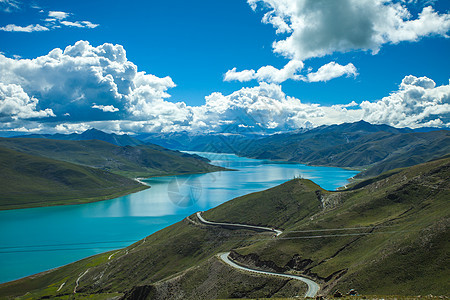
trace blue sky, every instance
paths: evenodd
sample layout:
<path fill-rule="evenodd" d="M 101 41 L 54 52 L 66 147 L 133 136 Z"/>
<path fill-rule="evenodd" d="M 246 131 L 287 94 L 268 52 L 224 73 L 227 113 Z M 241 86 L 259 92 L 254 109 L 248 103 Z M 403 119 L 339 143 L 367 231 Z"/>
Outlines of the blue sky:
<path fill-rule="evenodd" d="M 193 130 L 219 130 L 221 126 L 248 116 L 275 131 L 362 119 L 401 127 L 448 126 L 448 92 L 450 63 L 449 16 L 450 5 L 448 1 L 369 1 L 339 0 L 337 8 L 330 8 L 329 1 L 288 0 L 166 1 L 102 1 L 0 0 L 0 50 L 5 58 L 3 66 L 14 66 L 7 72 L 4 68 L 0 80 L 3 85 L 0 101 L 7 102 L 0 110 L 2 130 L 48 131 L 77 131 L 92 127 L 119 132 Z M 39 80 L 19 73 L 26 65 L 25 60 L 46 56 L 51 50 L 75 45 L 79 40 L 88 42 L 92 50 L 105 44 L 121 45 L 126 52 L 126 59 L 140 71 L 162 78 L 170 77 L 171 81 L 158 86 L 154 92 L 134 98 L 126 91 L 112 96 L 101 90 L 94 90 L 95 82 L 85 82 L 89 74 L 79 71 L 79 80 L 61 68 L 41 70 L 48 85 L 75 89 L 69 93 L 44 91 L 37 87 Z M 296 66 L 292 72 L 277 72 L 289 63 Z M 393 94 L 405 100 L 400 105 L 390 98 L 380 101 Z M 277 48 L 272 43 L 290 39 L 289 45 Z M 331 109 L 334 104 L 349 105 L 354 100 L 356 105 Z M 397 119 L 387 113 L 393 109 L 399 110 Z M 410 98 L 415 92 L 422 95 L 420 99 Z M 156 83 L 148 79 L 147 85 L 151 89 Z M 434 82 L 420 91 L 426 81 Z M 261 109 L 261 103 L 266 104 L 268 113 Z M 264 65 L 272 68 L 258 72 Z M 91 66 L 83 62 L 87 73 Z M 363 29 L 368 22 L 372 29 Z M 329 67 L 317 73 L 321 66 Z M 405 80 L 410 74 L 416 78 Z M 78 92 L 84 89 L 91 91 L 87 93 Z M 61 82 L 63 76 L 71 78 Z M 426 111 L 418 107 L 431 107 Z M 241 124 L 248 127 L 256 124 Z"/>

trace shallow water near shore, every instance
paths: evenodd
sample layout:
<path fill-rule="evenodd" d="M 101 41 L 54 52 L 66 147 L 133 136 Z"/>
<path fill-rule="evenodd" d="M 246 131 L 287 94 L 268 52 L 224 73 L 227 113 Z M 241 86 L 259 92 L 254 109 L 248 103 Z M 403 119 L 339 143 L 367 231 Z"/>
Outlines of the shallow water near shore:
<path fill-rule="evenodd" d="M 310 179 L 326 189 L 333 190 L 348 183 L 348 180 L 359 172 L 338 168 L 305 166 L 300 164 L 279 163 L 239 157 L 231 154 L 195 153 L 211 159 L 213 164 L 236 170 L 203 174 L 157 177 L 143 180 L 152 187 L 143 191 L 110 200 L 80 205 L 59 206 L 5 211 L 0 211 L 0 282 L 5 282 L 50 269 L 96 254 L 127 246 L 198 211 L 204 211 L 239 196 L 273 187 L 295 177 Z"/>

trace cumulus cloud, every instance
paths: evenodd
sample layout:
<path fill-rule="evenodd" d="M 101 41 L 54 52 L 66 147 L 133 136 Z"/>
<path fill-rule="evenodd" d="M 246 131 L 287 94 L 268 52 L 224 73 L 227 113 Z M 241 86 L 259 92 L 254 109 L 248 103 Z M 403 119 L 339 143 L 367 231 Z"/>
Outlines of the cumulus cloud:
<path fill-rule="evenodd" d="M 317 72 L 307 74 L 307 78 L 309 82 L 317 82 L 322 81 L 324 82 L 344 75 L 356 77 L 358 74 L 355 66 L 351 63 L 344 66 L 336 63 L 337 62 L 331 62 L 324 65 L 319 68 Z"/>
<path fill-rule="evenodd" d="M 260 3 L 267 10 L 262 21 L 274 26 L 278 33 L 284 33 L 283 37 L 273 43 L 274 52 L 281 54 L 289 58 L 303 60 L 314 57 L 319 57 L 338 52 L 345 52 L 353 50 L 371 50 L 375 55 L 384 44 L 391 43 L 395 44 L 404 41 L 417 41 L 426 36 L 435 35 L 446 36 L 450 28 L 450 14 L 439 14 L 430 6 L 425 7 L 419 15 L 414 19 L 404 3 L 387 0 L 297 0 L 293 1 L 281 0 L 246 0 L 255 11 Z"/>
<path fill-rule="evenodd" d="M 30 98 L 19 85 L 13 84 L 5 84 L 0 81 L 0 120 L 5 121 L 10 120 L 51 117 L 55 116 L 52 110 L 48 108 L 44 110 L 35 110 L 39 100 L 33 97 Z"/>
<path fill-rule="evenodd" d="M 237 71 L 236 67 L 232 69 L 227 71 L 224 76 L 224 81 L 235 81 L 246 82 L 255 79 L 255 70 L 251 69 L 249 70 Z"/>
<path fill-rule="evenodd" d="M 51 107 L 58 118 L 69 112 L 72 121 L 80 121 L 96 119 L 111 119 L 111 110 L 106 110 L 107 114 L 94 113 L 92 109 L 93 102 L 99 108 L 112 106 L 115 114 L 122 112 L 138 118 L 152 118 L 166 110 L 168 115 L 172 109 L 170 105 L 179 105 L 171 103 L 157 110 L 163 99 L 169 97 L 165 90 L 175 85 L 170 77 L 161 78 L 138 70 L 136 65 L 127 60 L 124 48 L 119 45 L 105 44 L 95 47 L 84 41 L 79 41 L 72 46 L 68 46 L 63 50 L 56 48 L 48 54 L 34 59 L 12 59 L 0 54 L 0 83 L 20 85 L 27 94 L 40 100 L 39 105 L 45 107 Z"/>
<path fill-rule="evenodd" d="M 450 126 L 450 84 L 437 87 L 434 81 L 426 77 L 417 77 L 410 75 L 405 77 L 400 85 L 399 90 L 384 98 L 375 102 L 363 101 L 360 105 L 363 112 L 363 118 L 369 122 L 381 124 L 387 124 L 398 127 L 444 126 Z"/>
<path fill-rule="evenodd" d="M 259 6 L 265 13 L 261 22 L 273 25 L 280 38 L 273 42 L 273 51 L 289 59 L 289 63 L 281 70 L 271 66 L 265 66 L 256 71 L 252 69 L 239 71 L 235 68 L 228 71 L 224 77 L 224 81 L 246 81 L 255 80 L 276 83 L 281 83 L 288 79 L 309 82 L 324 82 L 341 76 L 354 77 L 358 75 L 356 68 L 352 63 L 345 65 L 340 65 L 335 62 L 324 64 L 316 73 L 300 74 L 304 61 L 308 59 L 325 56 L 338 52 L 347 52 L 355 50 L 371 51 L 373 55 L 377 53 L 384 44 L 395 44 L 405 41 L 413 42 L 432 35 L 448 37 L 447 33 L 450 29 L 450 13 L 439 14 L 432 8 L 433 0 L 404 0 L 400 1 L 386 0 L 246 0 L 252 9 L 257 10 Z M 415 18 L 408 9 L 408 5 L 423 6 L 422 11 Z"/>
<path fill-rule="evenodd" d="M 212 129 L 218 130 L 236 121 L 240 122 L 236 126 L 240 125 L 251 126 L 265 130 L 284 130 L 308 126 L 311 118 L 323 117 L 324 113 L 318 104 L 304 104 L 298 99 L 285 95 L 280 86 L 276 84 L 270 84 L 262 82 L 258 86 L 250 88 L 243 88 L 229 95 L 224 95 L 220 93 L 213 93 L 205 98 L 206 102 L 203 106 L 193 108 L 198 119 L 201 123 L 206 124 Z"/>
<path fill-rule="evenodd" d="M 14 32 L 27 32 L 27 33 L 39 31 L 49 31 L 49 28 L 43 26 L 38 24 L 33 25 L 29 25 L 24 27 L 12 24 L 8 24 L 7 26 L 1 27 L 0 28 L 1 31 Z"/>
<path fill-rule="evenodd" d="M 190 131 L 209 131 L 218 132 L 240 128 L 248 128 L 253 131 L 275 132 L 322 125 L 335 124 L 365 120 L 372 123 L 385 124 L 399 127 L 450 126 L 450 109 L 449 105 L 450 85 L 436 87 L 431 79 L 423 77 L 406 76 L 398 89 L 389 96 L 374 102 L 365 101 L 359 104 L 354 101 L 349 103 L 330 106 L 323 106 L 312 103 L 304 103 L 299 99 L 285 95 L 280 85 L 261 82 L 257 87 L 243 88 L 228 95 L 217 92 L 205 97 L 205 105 L 192 107 L 183 105 L 179 106 L 163 101 L 159 103 L 158 110 L 168 111 L 167 106 L 171 107 L 170 113 L 177 122 L 171 124 L 167 120 L 167 114 L 159 119 L 134 121 L 130 120 L 98 121 L 93 124 L 96 128 L 121 132 L 160 131 L 164 132 L 185 130 Z"/>
<path fill-rule="evenodd" d="M 224 81 L 234 81 L 236 80 L 241 82 L 248 81 L 255 79 L 259 81 L 262 81 L 270 83 L 280 83 L 285 81 L 289 79 L 296 80 L 301 80 L 303 77 L 297 73 L 304 67 L 303 62 L 296 60 L 290 60 L 282 69 L 278 69 L 270 65 L 262 67 L 256 71 L 252 69 L 250 70 L 245 70 L 237 72 L 235 67 L 231 70 L 227 71 L 224 77 Z"/>
<path fill-rule="evenodd" d="M 100 111 L 107 112 L 116 112 L 120 110 L 112 105 L 98 105 L 94 104 L 93 106 L 92 104 L 92 108 L 102 110 Z M 66 114 L 64 115 L 69 116 L 71 115 L 66 113 Z"/>
<path fill-rule="evenodd" d="M 377 101 L 353 102 L 330 106 L 324 106 L 313 103 L 304 103 L 299 99 L 286 95 L 279 84 L 260 81 L 257 86 L 240 89 L 228 95 L 216 92 L 206 97 L 204 105 L 190 106 L 182 102 L 168 102 L 169 95 L 168 90 L 176 85 L 169 76 L 160 77 L 138 70 L 137 66 L 127 59 L 125 50 L 119 45 L 105 44 L 95 47 L 84 41 L 80 41 L 63 49 L 54 49 L 49 54 L 33 59 L 12 59 L 0 54 L 0 128 L 17 130 L 62 132 L 81 131 L 92 127 L 115 132 L 160 132 L 187 131 L 220 132 L 226 129 L 248 128 L 257 131 L 275 132 L 322 125 L 365 120 L 372 123 L 388 124 L 399 127 L 450 126 L 450 84 L 438 86 L 433 80 L 426 77 L 405 76 L 397 90 Z M 351 67 L 328 64 L 304 80 L 327 80 L 334 71 L 338 75 L 345 72 L 338 69 Z M 286 75 L 272 74 L 273 78 L 281 78 Z"/>
<path fill-rule="evenodd" d="M 70 14 L 66 12 L 58 11 L 49 11 L 48 15 L 50 18 L 54 18 L 60 20 L 66 19 Z"/>
<path fill-rule="evenodd" d="M 226 72 L 224 76 L 224 81 L 237 81 L 244 82 L 254 80 L 271 83 L 281 83 L 289 79 L 296 81 L 312 82 L 327 81 L 344 75 L 356 77 L 358 74 L 355 66 L 351 63 L 344 66 L 335 62 L 331 62 L 320 67 L 316 73 L 309 72 L 306 76 L 299 73 L 303 68 L 303 62 L 296 60 L 292 60 L 282 69 L 278 69 L 270 65 L 262 67 L 257 71 L 252 69 L 248 70 L 238 71 L 234 68 Z"/>

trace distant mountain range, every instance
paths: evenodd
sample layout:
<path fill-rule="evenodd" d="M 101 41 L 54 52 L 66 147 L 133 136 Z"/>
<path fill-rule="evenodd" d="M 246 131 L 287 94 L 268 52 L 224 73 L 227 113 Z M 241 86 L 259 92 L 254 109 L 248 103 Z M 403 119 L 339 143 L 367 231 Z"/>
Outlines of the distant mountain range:
<path fill-rule="evenodd" d="M 246 147 L 238 149 L 237 154 L 243 156 L 256 158 L 297 162 L 315 165 L 345 167 L 364 170 L 358 177 L 370 177 L 395 168 L 405 167 L 428 161 L 442 156 L 450 152 L 450 131 L 446 130 L 423 132 L 415 132 L 409 129 L 399 129 L 385 125 L 374 125 L 361 121 L 354 123 L 345 123 L 340 125 L 322 126 L 300 134 L 281 134 L 259 139 L 253 143 L 248 143 Z"/>
<path fill-rule="evenodd" d="M 30 135 L 21 137 L 80 141 L 94 139 L 104 141 L 119 146 L 141 146 L 145 144 L 154 148 L 156 144 L 166 148 L 181 150 L 228 153 L 234 153 L 238 155 L 253 158 L 303 163 L 313 165 L 344 167 L 362 170 L 358 177 L 363 178 L 377 175 L 383 172 L 394 168 L 410 166 L 442 156 L 450 152 L 449 129 L 425 128 L 413 129 L 371 124 L 364 121 L 359 122 L 320 126 L 312 129 L 304 129 L 283 133 L 267 135 L 252 131 L 252 128 L 232 128 L 231 132 L 211 133 L 206 134 L 202 133 L 177 132 L 169 133 L 148 133 L 135 136 L 110 134 L 95 129 L 91 129 L 79 134 Z"/>
<path fill-rule="evenodd" d="M 99 130 L 93 128 L 86 131 L 80 134 L 75 133 L 69 134 L 34 134 L 14 136 L 17 138 L 40 138 L 60 140 L 70 140 L 74 141 L 87 140 L 92 140 L 94 139 L 104 141 L 115 145 L 122 146 L 132 146 L 141 145 L 145 143 L 126 134 L 122 135 L 115 134 L 113 133 L 109 134 Z"/>
<path fill-rule="evenodd" d="M 266 135 L 255 134 L 231 133 L 210 133 L 206 134 L 200 133 L 177 132 L 173 133 L 151 133 L 138 135 L 137 138 L 146 143 L 151 143 L 163 146 L 171 149 L 175 149 L 183 151 L 197 151 L 204 152 L 227 153 L 236 153 L 238 148 L 239 149 L 246 146 L 245 145 Z"/>
<path fill-rule="evenodd" d="M 338 125 L 325 125 L 313 128 L 306 128 L 280 133 L 270 133 L 259 130 L 253 130 L 253 128 L 240 128 L 240 130 L 234 130 L 221 132 L 203 133 L 188 132 L 158 133 L 147 133 L 136 135 L 135 138 L 144 142 L 157 144 L 171 149 L 196 151 L 232 153 L 237 153 L 253 141 L 278 136 L 291 136 L 300 135 L 317 132 L 353 132 L 357 131 L 369 133 L 379 132 L 400 133 L 427 132 L 443 130 L 439 128 L 420 128 L 416 129 L 404 128 L 397 128 L 386 125 L 374 125 L 364 121 L 360 121 L 353 123 L 346 123 Z"/>
<path fill-rule="evenodd" d="M 363 170 L 358 176 L 359 178 L 374 176 L 391 169 L 410 166 L 442 156 L 450 152 L 450 144 L 449 131 L 432 128 L 419 129 L 415 130 L 408 128 L 397 128 L 386 125 L 376 125 L 363 121 L 351 123 L 345 123 L 337 125 L 326 125 L 307 130 L 302 130 L 265 136 L 248 132 L 234 133 L 196 134 L 183 133 L 161 134 L 149 134 L 137 137 L 146 142 L 150 142 L 176 149 L 198 151 L 234 153 L 238 155 L 252 158 L 304 163 L 314 165 L 345 167 Z"/>

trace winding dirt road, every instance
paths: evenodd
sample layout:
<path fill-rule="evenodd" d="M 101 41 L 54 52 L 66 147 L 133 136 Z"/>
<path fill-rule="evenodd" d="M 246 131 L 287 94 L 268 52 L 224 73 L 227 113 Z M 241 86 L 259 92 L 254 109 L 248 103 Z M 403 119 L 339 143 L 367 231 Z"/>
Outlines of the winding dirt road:
<path fill-rule="evenodd" d="M 251 272 L 265 275 L 283 277 L 291 279 L 299 280 L 307 284 L 308 289 L 304 297 L 315 297 L 320 289 L 320 286 L 315 282 L 307 278 L 301 276 L 281 273 L 263 271 L 259 270 L 251 269 L 247 267 L 242 266 L 234 262 L 229 256 L 230 252 L 226 252 L 218 255 L 219 258 L 224 262 L 234 268 Z M 282 231 L 272 228 L 241 224 L 212 222 L 206 220 L 201 216 L 201 212 L 197 212 L 197 216 L 201 223 L 207 225 L 220 226 L 225 228 L 240 229 L 247 229 L 259 231 L 265 231 L 274 232 L 278 236 L 282 234 Z"/>

